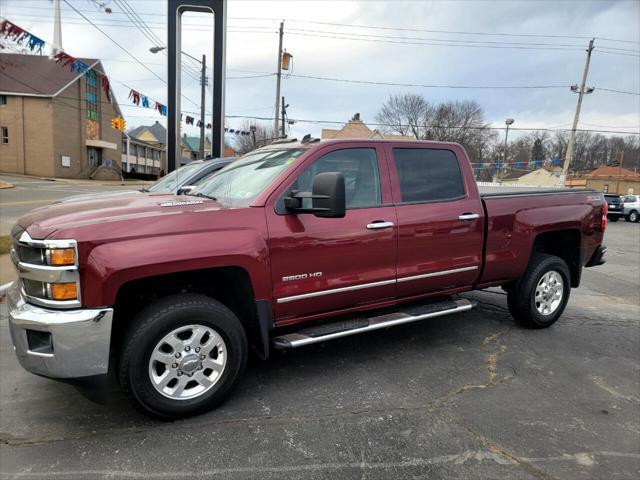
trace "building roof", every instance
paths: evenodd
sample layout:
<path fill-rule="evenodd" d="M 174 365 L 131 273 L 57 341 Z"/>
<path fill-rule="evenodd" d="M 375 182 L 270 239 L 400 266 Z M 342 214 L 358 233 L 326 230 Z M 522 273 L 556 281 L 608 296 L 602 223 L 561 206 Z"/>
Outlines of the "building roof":
<path fill-rule="evenodd" d="M 500 176 L 501 180 L 514 180 L 519 178 L 531 172 L 530 170 L 521 169 L 517 169 L 512 171 L 506 175 L 501 177 Z"/>
<path fill-rule="evenodd" d="M 157 120 L 154 124 L 145 126 L 140 126 L 133 129 L 128 133 L 132 137 L 138 137 L 145 129 L 152 135 L 156 138 L 158 143 L 166 144 L 167 132 L 166 128 L 161 124 Z"/>
<path fill-rule="evenodd" d="M 146 146 L 150 147 L 151 148 L 163 151 L 164 147 L 154 142 L 150 142 L 137 138 L 133 136 L 130 136 L 130 143 L 135 144 Z M 122 136 L 122 140 L 126 143 L 127 138 L 123 132 Z"/>
<path fill-rule="evenodd" d="M 188 148 L 191 152 L 198 153 L 199 151 L 199 144 L 200 140 L 199 137 L 182 137 L 182 144 Z"/>
<path fill-rule="evenodd" d="M 71 71 L 69 67 L 64 67 L 46 56 L 34 55 L 0 53 L 0 93 L 9 95 L 28 96 L 55 97 L 84 74 Z M 78 58 L 91 68 L 98 64 L 98 70 L 103 71 L 98 59 Z"/>
<path fill-rule="evenodd" d="M 585 178 L 592 179 L 600 179 L 619 178 L 627 180 L 631 180 L 640 181 L 640 174 L 627 169 L 621 168 L 617 166 L 603 166 L 605 167 L 600 167 L 584 175 Z"/>
<path fill-rule="evenodd" d="M 415 140 L 414 137 L 395 134 L 388 134 L 381 132 L 378 130 L 371 130 L 360 118 L 360 114 L 356 113 L 351 120 L 348 121 L 342 129 L 322 129 L 321 136 L 322 139 L 345 139 L 350 138 L 373 139 L 413 140 Z"/>

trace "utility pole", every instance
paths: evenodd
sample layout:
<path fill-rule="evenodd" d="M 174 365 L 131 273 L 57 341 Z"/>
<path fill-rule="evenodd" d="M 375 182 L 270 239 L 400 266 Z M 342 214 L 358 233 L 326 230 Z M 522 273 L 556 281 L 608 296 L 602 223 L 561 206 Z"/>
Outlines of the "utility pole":
<path fill-rule="evenodd" d="M 285 128 L 286 126 L 285 121 L 286 109 L 289 105 L 285 105 L 285 98 L 286 97 L 282 96 L 281 121 L 281 136 L 282 138 L 286 138 L 286 133 Z"/>
<path fill-rule="evenodd" d="M 618 179 L 616 189 L 616 193 L 620 195 L 624 194 L 620 191 L 620 182 L 622 178 L 623 165 L 624 155 L 624 149 L 620 153 L 619 170 Z"/>
<path fill-rule="evenodd" d="M 206 73 L 206 55 L 203 54 L 201 64 L 201 94 L 200 117 L 200 132 L 199 155 L 200 160 L 205 158 L 205 101 Z"/>
<path fill-rule="evenodd" d="M 585 93 L 585 88 L 590 62 L 591 56 L 594 46 L 594 39 L 590 39 L 587 51 L 587 56 L 583 73 L 582 79 L 578 93 L 578 99 L 574 118 L 571 132 L 567 148 L 566 156 L 564 161 L 562 177 L 562 181 L 565 182 L 568 174 L 570 164 L 573 154 L 575 143 L 576 131 L 578 123 L 583 97 Z"/>
<path fill-rule="evenodd" d="M 280 95 L 281 81 L 282 61 L 283 39 L 283 35 L 284 21 L 280 21 L 279 38 L 279 46 L 278 50 L 277 71 L 276 88 L 275 105 L 274 135 L 278 135 L 279 126 L 280 106 Z"/>

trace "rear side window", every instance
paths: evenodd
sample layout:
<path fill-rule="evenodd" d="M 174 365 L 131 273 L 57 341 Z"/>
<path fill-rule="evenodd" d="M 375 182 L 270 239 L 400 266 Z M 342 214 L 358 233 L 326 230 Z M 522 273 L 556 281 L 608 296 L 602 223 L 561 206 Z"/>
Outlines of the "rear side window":
<path fill-rule="evenodd" d="M 633 196 L 628 196 L 624 197 L 624 202 L 627 203 L 633 203 L 637 202 L 637 198 Z"/>
<path fill-rule="evenodd" d="M 461 174 L 456 156 L 451 150 L 429 149 L 393 148 L 393 154 L 400 185 L 401 196 L 402 202 L 426 202 L 450 200 L 464 197 L 465 193 Z"/>

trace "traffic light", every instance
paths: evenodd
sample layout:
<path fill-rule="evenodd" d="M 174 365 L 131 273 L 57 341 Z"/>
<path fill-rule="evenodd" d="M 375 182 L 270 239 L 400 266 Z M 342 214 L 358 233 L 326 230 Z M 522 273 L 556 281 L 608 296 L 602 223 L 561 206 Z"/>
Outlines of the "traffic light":
<path fill-rule="evenodd" d="M 111 121 L 111 127 L 116 130 L 123 132 L 124 131 L 126 127 L 126 123 L 123 117 L 117 116 L 118 117 L 113 117 Z"/>

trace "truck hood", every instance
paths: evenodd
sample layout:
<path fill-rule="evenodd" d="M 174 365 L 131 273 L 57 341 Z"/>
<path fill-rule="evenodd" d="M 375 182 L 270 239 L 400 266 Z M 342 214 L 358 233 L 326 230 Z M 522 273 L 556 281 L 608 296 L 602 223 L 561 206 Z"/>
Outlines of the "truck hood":
<path fill-rule="evenodd" d="M 166 194 L 154 194 L 133 192 L 128 195 L 106 195 L 89 198 L 85 200 L 65 201 L 32 210 L 18 220 L 18 224 L 29 232 L 30 237 L 37 239 L 44 239 L 59 231 L 72 231 L 74 235 L 78 229 L 85 231 L 89 228 L 95 231 L 103 231 L 111 226 L 126 224 L 133 229 L 141 220 L 146 219 L 145 223 L 151 223 L 159 221 L 172 214 L 216 210 L 224 208 L 220 203 L 209 199 L 193 196 Z"/>

